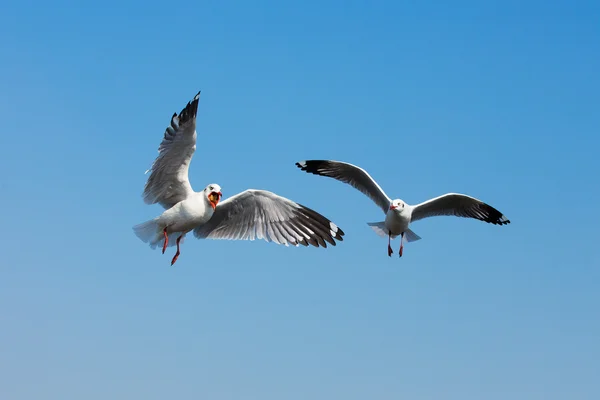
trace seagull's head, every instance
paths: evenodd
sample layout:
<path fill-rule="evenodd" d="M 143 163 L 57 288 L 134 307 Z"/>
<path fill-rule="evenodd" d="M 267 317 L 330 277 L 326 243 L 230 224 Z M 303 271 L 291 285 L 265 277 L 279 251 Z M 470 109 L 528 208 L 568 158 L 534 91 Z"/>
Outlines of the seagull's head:
<path fill-rule="evenodd" d="M 206 196 L 210 204 L 213 209 L 214 210 L 219 202 L 222 195 L 221 191 L 221 187 L 217 184 L 209 184 L 204 190 Z"/>
<path fill-rule="evenodd" d="M 389 209 L 394 211 L 400 213 L 405 209 L 406 203 L 399 199 L 396 199 L 392 201 L 392 202 Z"/>

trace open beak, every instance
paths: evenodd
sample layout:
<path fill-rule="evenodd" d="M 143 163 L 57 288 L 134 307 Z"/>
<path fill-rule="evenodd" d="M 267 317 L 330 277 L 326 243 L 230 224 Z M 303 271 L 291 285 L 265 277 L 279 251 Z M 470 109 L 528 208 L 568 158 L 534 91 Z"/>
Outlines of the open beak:
<path fill-rule="evenodd" d="M 391 205 L 390 208 L 390 210 L 393 210 L 397 208 L 397 206 Z"/>
<path fill-rule="evenodd" d="M 209 201 L 213 210 L 215 209 L 222 195 L 222 193 L 220 192 L 211 192 L 208 196 Z"/>

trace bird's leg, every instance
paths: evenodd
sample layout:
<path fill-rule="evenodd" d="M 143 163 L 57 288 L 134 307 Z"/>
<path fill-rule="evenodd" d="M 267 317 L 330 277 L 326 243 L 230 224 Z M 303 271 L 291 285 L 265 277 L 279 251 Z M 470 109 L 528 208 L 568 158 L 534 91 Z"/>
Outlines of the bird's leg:
<path fill-rule="evenodd" d="M 168 238 L 167 231 L 167 227 L 165 227 L 163 231 L 164 238 L 164 242 L 162 252 L 162 254 L 164 254 L 168 245 Z"/>
<path fill-rule="evenodd" d="M 180 235 L 177 239 L 176 241 L 177 249 L 176 253 L 172 260 L 171 265 L 172 266 L 177 260 L 180 254 L 180 241 L 183 235 Z"/>
<path fill-rule="evenodd" d="M 391 231 L 389 231 L 388 238 L 388 255 L 390 258 L 393 253 L 393 251 L 391 245 Z"/>
<path fill-rule="evenodd" d="M 401 242 L 399 252 L 399 257 L 402 257 L 403 251 L 403 247 L 404 231 L 401 235 Z"/>

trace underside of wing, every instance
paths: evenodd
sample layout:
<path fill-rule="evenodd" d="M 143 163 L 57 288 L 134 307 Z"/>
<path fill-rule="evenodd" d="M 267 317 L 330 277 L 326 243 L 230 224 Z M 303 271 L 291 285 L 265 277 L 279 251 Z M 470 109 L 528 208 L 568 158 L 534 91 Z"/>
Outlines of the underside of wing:
<path fill-rule="evenodd" d="M 164 137 L 158 149 L 159 153 L 152 166 L 147 172 L 150 172 L 143 194 L 144 201 L 148 204 L 160 203 L 163 207 L 168 208 L 183 200 L 193 192 L 188 176 L 189 166 L 196 147 L 196 118 L 200 92 L 192 99 L 178 115 L 173 113 L 170 124 L 165 130 Z"/>
<path fill-rule="evenodd" d="M 391 200 L 373 178 L 363 169 L 357 166 L 344 162 L 328 160 L 308 160 L 295 163 L 297 167 L 306 172 L 321 176 L 329 177 L 348 184 L 367 196 L 379 206 L 385 214 L 388 212 Z"/>
<path fill-rule="evenodd" d="M 454 193 L 449 193 L 427 201 L 413 207 L 411 221 L 416 221 L 425 218 L 436 216 L 453 216 L 476 219 L 485 222 L 498 225 L 503 225 L 511 223 L 502 213 L 493 207 L 475 198 L 466 195 Z"/>
<path fill-rule="evenodd" d="M 325 217 L 311 209 L 268 191 L 249 189 L 226 200 L 218 205 L 212 218 L 205 224 L 195 229 L 193 234 L 198 238 L 236 240 L 251 240 L 260 239 L 286 245 L 303 246 L 327 247 L 326 242 L 336 246 L 335 240 L 342 241 L 344 233 L 338 226 Z"/>

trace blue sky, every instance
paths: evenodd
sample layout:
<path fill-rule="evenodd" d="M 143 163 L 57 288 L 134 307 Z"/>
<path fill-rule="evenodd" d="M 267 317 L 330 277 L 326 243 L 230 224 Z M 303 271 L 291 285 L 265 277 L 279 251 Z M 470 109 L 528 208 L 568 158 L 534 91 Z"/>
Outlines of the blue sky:
<path fill-rule="evenodd" d="M 4 211 L 0 263 L 0 398 L 12 400 L 67 399 L 376 399 L 596 399 L 600 397 L 600 308 L 598 234 L 600 92 L 600 5 L 590 1 L 347 2 L 310 0 L 302 2 L 106 2 L 84 6 L 76 1 L 2 3 L 0 31 L 0 112 L 4 132 L 0 137 L 0 205 Z M 313 208 L 335 221 L 347 233 L 343 242 L 327 249 L 289 248 L 265 242 L 200 241 L 188 236 L 175 268 L 168 266 L 172 255 L 153 251 L 134 236 L 130 227 L 162 211 L 141 201 L 141 192 L 166 124 L 201 89 L 198 123 L 199 144 L 190 169 L 192 184 L 198 191 L 210 182 L 221 184 L 225 198 L 248 188 L 268 189 Z M 406 245 L 403 259 L 386 257 L 386 244 L 365 223 L 384 218 L 374 203 L 347 185 L 299 172 L 293 162 L 305 159 L 337 159 L 362 165 L 392 197 L 415 203 L 448 192 L 468 193 L 494 205 L 513 221 L 505 228 L 452 217 L 420 221 L 412 227 L 424 240 Z"/>

